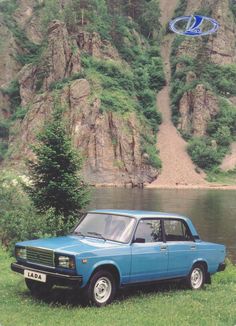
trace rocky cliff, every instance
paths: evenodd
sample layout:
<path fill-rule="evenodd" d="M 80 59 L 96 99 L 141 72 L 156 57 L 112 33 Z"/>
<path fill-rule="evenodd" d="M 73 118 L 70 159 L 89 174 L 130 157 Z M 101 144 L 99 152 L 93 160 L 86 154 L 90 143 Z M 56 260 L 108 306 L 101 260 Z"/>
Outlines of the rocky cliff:
<path fill-rule="evenodd" d="M 216 117 L 220 110 L 218 100 L 219 93 L 212 91 L 207 87 L 201 83 L 207 65 L 218 65 L 222 67 L 231 64 L 236 64 L 235 28 L 236 29 L 235 19 L 230 7 L 231 1 L 226 0 L 220 1 L 203 0 L 198 2 L 189 0 L 187 4 L 184 14 L 190 15 L 196 12 L 201 14 L 207 14 L 211 17 L 213 17 L 219 22 L 220 26 L 218 32 L 207 37 L 197 38 L 184 38 L 180 43 L 175 50 L 176 58 L 187 57 L 195 61 L 195 65 L 192 72 L 188 64 L 181 62 L 176 64 L 176 72 L 183 72 L 187 67 L 188 72 L 184 81 L 185 85 L 196 84 L 192 87 L 190 86 L 188 91 L 184 92 L 178 103 L 179 111 L 179 117 L 178 128 L 185 134 L 192 134 L 195 136 L 202 136 L 206 135 L 208 123 Z M 208 78 L 206 82 L 210 84 L 213 82 Z M 230 91 L 225 94 L 219 94 L 230 96 Z"/>
<path fill-rule="evenodd" d="M 96 88 L 102 87 L 88 79 L 81 61 L 82 56 L 90 57 L 119 65 L 130 71 L 128 64 L 120 56 L 116 48 L 107 40 L 102 40 L 97 32 L 84 30 L 83 26 L 76 26 L 72 32 L 62 20 L 55 20 L 50 22 L 45 36 L 42 27 L 42 16 L 39 11 L 36 15 L 35 7 L 40 8 L 44 1 L 20 0 L 12 16 L 14 20 L 14 28 L 24 32 L 24 37 L 30 45 L 30 51 L 22 46 L 3 20 L 1 31 L 3 38 L 4 46 L 1 50 L 0 77 L 1 88 L 0 97 L 0 108 L 2 123 L 10 119 L 10 132 L 8 138 L 8 150 L 3 166 L 10 165 L 24 170 L 24 159 L 32 156 L 30 145 L 34 143 L 36 134 L 43 127 L 45 122 L 49 119 L 55 103 L 62 105 L 65 109 L 64 117 L 73 140 L 74 146 L 84 156 L 84 166 L 83 171 L 86 181 L 92 184 L 105 184 L 135 186 L 141 186 L 154 180 L 158 174 L 158 168 L 151 165 L 149 154 L 145 151 L 144 138 L 153 137 L 153 132 L 147 123 L 131 107 L 125 114 L 114 110 L 112 106 L 105 111 L 102 107 L 101 100 Z M 35 59 L 20 63 L 16 56 L 29 56 L 31 49 L 41 47 Z M 61 10 L 63 10 L 64 3 L 60 2 Z M 17 97 L 17 104 L 12 102 Z M 13 93 L 13 83 L 15 88 Z M 131 99 L 135 103 L 136 99 Z"/>

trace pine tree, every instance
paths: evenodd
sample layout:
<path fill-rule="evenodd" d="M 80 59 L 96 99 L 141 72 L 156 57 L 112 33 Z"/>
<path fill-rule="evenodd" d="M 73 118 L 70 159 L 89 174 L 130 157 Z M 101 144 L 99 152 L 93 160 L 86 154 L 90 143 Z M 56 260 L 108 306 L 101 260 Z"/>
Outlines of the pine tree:
<path fill-rule="evenodd" d="M 79 173 L 82 167 L 82 160 L 78 153 L 72 148 L 71 139 L 68 135 L 62 119 L 62 108 L 55 108 L 52 115 L 52 119 L 47 123 L 43 131 L 37 135 L 37 144 L 32 146 L 32 150 L 36 157 L 36 160 L 28 160 L 28 166 L 31 183 L 26 186 L 26 190 L 33 202 L 36 208 L 41 212 L 45 212 L 52 208 L 56 214 L 63 216 L 64 222 L 72 215 L 76 215 L 79 211 L 87 205 L 89 196 L 88 186 L 83 181 Z"/>

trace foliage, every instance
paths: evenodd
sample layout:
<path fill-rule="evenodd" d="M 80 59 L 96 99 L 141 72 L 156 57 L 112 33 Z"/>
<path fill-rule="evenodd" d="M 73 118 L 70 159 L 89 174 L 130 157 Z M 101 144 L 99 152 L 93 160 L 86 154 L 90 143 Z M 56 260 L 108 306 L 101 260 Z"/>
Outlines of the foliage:
<path fill-rule="evenodd" d="M 236 183 L 236 169 L 231 170 L 226 172 L 224 171 L 222 171 L 218 168 L 214 168 L 207 172 L 207 181 L 212 182 L 214 182 L 218 184 L 231 185 L 235 185 Z"/>
<path fill-rule="evenodd" d="M 146 154 L 148 155 L 147 160 L 150 165 L 157 169 L 160 169 L 162 166 L 162 164 L 158 154 L 159 154 L 158 151 L 156 147 L 156 137 L 154 136 L 149 136 L 147 132 L 146 134 L 142 134 L 141 143 L 142 150 L 142 154 Z"/>
<path fill-rule="evenodd" d="M 43 131 L 37 136 L 38 144 L 31 147 L 36 157 L 36 161 L 28 161 L 28 165 L 31 183 L 25 187 L 36 208 L 41 212 L 45 212 L 49 209 L 53 209 L 56 215 L 62 215 L 66 225 L 73 215 L 76 220 L 76 215 L 88 202 L 88 187 L 83 181 L 79 174 L 82 167 L 82 159 L 72 147 L 71 140 L 67 133 L 64 125 L 62 121 L 62 109 L 59 107 L 55 107 L 52 116 L 52 120 L 47 123 Z"/>
<path fill-rule="evenodd" d="M 101 110 L 108 111 L 106 110 L 111 111 L 123 113 L 133 111 L 135 106 L 135 101 L 131 98 L 127 98 L 127 94 L 125 91 L 119 90 L 118 91 L 112 90 L 108 90 L 104 89 L 102 92 L 101 97 Z"/>
<path fill-rule="evenodd" d="M 180 0 L 178 5 L 176 9 L 175 8 L 174 17 L 176 17 L 183 16 L 185 13 L 185 11 L 187 8 L 188 1 L 186 0 Z"/>
<path fill-rule="evenodd" d="M 13 113 L 11 117 L 11 121 L 13 122 L 18 119 L 23 120 L 27 113 L 28 112 L 28 108 L 20 106 L 16 108 L 14 113 Z"/>
<path fill-rule="evenodd" d="M 66 84 L 77 79 L 81 79 L 85 77 L 85 73 L 82 71 L 77 73 L 76 73 L 70 76 L 71 77 L 66 77 L 61 80 L 56 81 L 52 82 L 49 86 L 49 89 L 50 91 L 55 90 L 59 90 L 63 88 Z"/>
<path fill-rule="evenodd" d="M 0 140 L 0 162 L 4 160 L 8 149 L 8 145 L 7 141 L 5 141 L 1 139 Z"/>
<path fill-rule="evenodd" d="M 145 9 L 144 7 L 143 13 L 138 20 L 142 33 L 148 38 L 155 39 L 158 34 L 159 31 L 161 26 L 159 19 L 161 15 L 159 5 L 159 1 L 157 0 L 151 0 L 146 2 Z"/>
<path fill-rule="evenodd" d="M 203 169 L 208 169 L 208 170 L 220 164 L 226 152 L 224 148 L 218 148 L 214 146 L 213 145 L 210 140 L 211 139 L 203 138 L 193 138 L 190 142 L 188 146 L 188 152 L 192 158 L 193 162 Z"/>
<path fill-rule="evenodd" d="M 10 253 L 14 253 L 13 251 L 15 243 L 19 241 L 30 240 L 39 238 L 56 236 L 69 233 L 75 224 L 75 222 L 80 217 L 68 216 L 67 223 L 64 223 L 64 216 L 56 214 L 55 210 L 51 208 L 46 211 L 42 214 L 37 211 L 28 196 L 23 189 L 22 185 L 26 183 L 25 176 L 17 176 L 11 172 L 5 171 L 0 174 L 0 217 L 1 215 L 0 224 L 0 245 L 4 246 Z"/>
<path fill-rule="evenodd" d="M 14 12 L 17 8 L 17 0 L 10 0 L 12 1 L 6 0 L 1 0 L 0 3 L 0 12 L 5 14 L 6 15 L 10 15 L 14 13 Z"/>
<path fill-rule="evenodd" d="M 27 195 L 23 191 L 20 185 L 21 181 L 20 178 L 10 173 L 2 172 L 0 176 L 0 213 L 1 217 L 0 222 L 0 242 L 11 251 L 13 250 L 15 242 L 20 240 L 33 239 L 41 236 L 44 229 L 45 225 L 43 217 L 37 215 L 35 210 Z"/>
<path fill-rule="evenodd" d="M 10 101 L 11 111 L 13 113 L 16 107 L 20 105 L 21 101 L 20 92 L 20 86 L 18 80 L 15 80 L 11 82 L 7 88 L 1 88 L 0 90 L 3 94 L 8 96 Z"/>

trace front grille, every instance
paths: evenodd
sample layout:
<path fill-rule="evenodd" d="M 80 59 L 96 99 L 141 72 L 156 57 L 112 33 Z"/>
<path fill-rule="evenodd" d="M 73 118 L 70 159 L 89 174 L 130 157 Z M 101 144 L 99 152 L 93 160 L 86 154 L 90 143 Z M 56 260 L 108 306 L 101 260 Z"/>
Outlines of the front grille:
<path fill-rule="evenodd" d="M 26 249 L 27 261 L 31 263 L 34 263 L 46 266 L 52 267 L 56 266 L 54 264 L 54 254 L 52 250 L 43 249 L 39 248 L 27 247 Z"/>

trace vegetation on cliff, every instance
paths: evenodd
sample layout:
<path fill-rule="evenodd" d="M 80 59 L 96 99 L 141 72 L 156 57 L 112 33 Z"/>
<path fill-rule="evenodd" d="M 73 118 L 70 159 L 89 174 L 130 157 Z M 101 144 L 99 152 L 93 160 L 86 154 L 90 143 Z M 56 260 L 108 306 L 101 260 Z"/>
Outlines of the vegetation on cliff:
<path fill-rule="evenodd" d="M 171 91 L 172 115 L 173 121 L 183 135 L 189 142 L 188 152 L 195 164 L 208 171 L 218 167 L 229 150 L 231 143 L 236 140 L 236 106 L 229 100 L 236 95 L 236 87 L 235 83 L 236 75 L 236 63 L 227 63 L 223 64 L 223 58 L 220 64 L 215 62 L 212 53 L 209 37 L 198 39 L 187 40 L 182 36 L 176 36 L 172 44 L 171 62 L 172 68 Z M 197 116 L 194 110 L 197 110 L 197 104 L 200 110 L 200 105 L 205 106 L 206 117 L 202 116 L 202 120 L 207 123 L 207 128 L 202 127 L 202 134 L 200 134 L 193 128 L 193 115 Z M 204 95 L 205 99 L 202 98 L 202 103 L 196 103 L 197 99 L 193 100 L 197 85 L 202 85 L 204 90 L 209 93 Z M 211 112 L 212 108 L 209 107 L 208 99 L 209 95 L 217 100 L 217 111 Z M 204 8 L 199 8 L 198 13 L 203 15 L 212 13 L 213 8 L 205 4 Z M 187 131 L 180 123 L 185 119 L 189 119 L 189 125 L 192 124 Z M 186 9 L 187 2 L 182 0 L 179 9 L 182 15 Z M 185 104 L 185 113 L 181 112 L 181 106 L 184 97 L 188 99 L 188 104 Z M 231 2 L 231 9 L 234 10 L 235 3 Z M 199 115 L 198 123 L 201 123 Z"/>
<path fill-rule="evenodd" d="M 23 28 L 16 18 L 16 12 L 20 10 L 18 2 L 12 1 L 1 1 L 1 6 L 4 7 L 4 22 L 11 32 L 19 47 L 15 57 L 21 66 L 35 67 L 35 81 L 34 86 L 35 95 L 45 92 L 45 80 L 48 76 L 49 64 L 45 55 L 48 48 L 48 25 L 55 19 L 62 21 L 66 24 L 72 53 L 78 52 L 74 41 L 79 33 L 98 33 L 103 45 L 110 44 L 118 54 L 117 59 L 94 55 L 86 51 L 81 50 L 81 70 L 77 72 L 57 79 L 50 83 L 46 90 L 50 92 L 59 91 L 76 79 L 85 78 L 90 82 L 92 93 L 91 97 L 101 99 L 101 105 L 100 112 L 115 112 L 127 119 L 129 112 L 134 112 L 139 120 L 142 146 L 139 155 L 146 154 L 145 164 L 150 164 L 157 169 L 161 167 L 155 147 L 156 142 L 155 134 L 162 119 L 156 107 L 156 92 L 160 90 L 165 83 L 164 73 L 158 45 L 160 25 L 159 20 L 160 12 L 157 0 L 145 1 L 134 0 L 130 1 L 92 0 L 86 1 L 73 0 L 66 3 L 50 0 L 34 4 L 32 17 L 36 17 L 42 37 L 40 43 L 35 43 L 30 40 L 26 28 Z M 31 109 L 31 105 L 22 105 L 21 93 L 17 87 L 18 77 L 13 84 L 2 87 L 1 91 L 3 95 L 11 98 L 11 106 L 10 113 L 4 121 L 2 130 L 9 130 L 7 134 L 11 134 L 11 128 L 16 120 L 23 119 Z M 8 137 L 2 138 L 1 158 L 7 157 L 6 149 Z M 149 153 L 144 152 L 147 148 Z M 15 93 L 13 95 L 13 85 Z"/>

